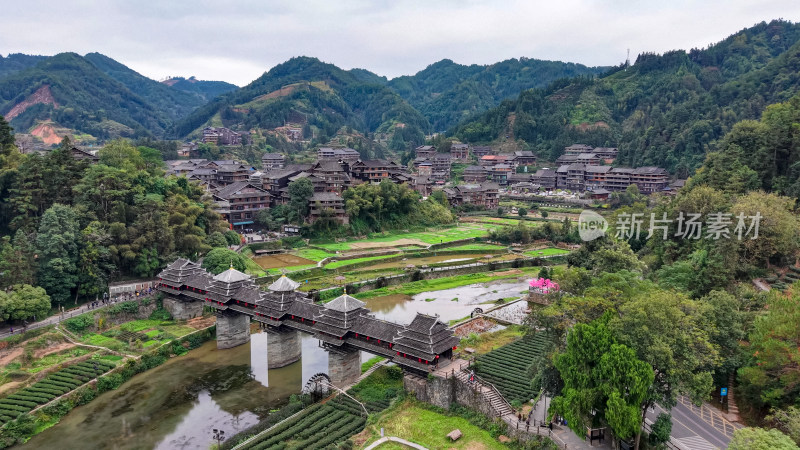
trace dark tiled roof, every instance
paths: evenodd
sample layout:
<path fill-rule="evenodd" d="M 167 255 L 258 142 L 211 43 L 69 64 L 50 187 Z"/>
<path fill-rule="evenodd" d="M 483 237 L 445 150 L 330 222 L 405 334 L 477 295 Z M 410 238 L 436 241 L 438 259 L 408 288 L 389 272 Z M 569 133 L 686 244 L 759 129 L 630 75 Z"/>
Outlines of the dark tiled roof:
<path fill-rule="evenodd" d="M 326 192 L 321 192 L 317 193 L 314 193 L 310 199 L 311 202 L 318 201 L 343 201 L 343 198 L 338 195 L 334 193 Z"/>
<path fill-rule="evenodd" d="M 381 320 L 370 316 L 365 315 L 358 318 L 352 330 L 354 332 L 371 338 L 378 339 L 382 341 L 393 342 L 396 337 L 398 332 L 403 328 L 401 325 Z"/>
<path fill-rule="evenodd" d="M 335 161 L 331 160 L 319 160 L 316 164 L 312 166 L 311 170 L 314 171 L 319 170 L 329 172 L 345 172 L 341 164 Z"/>
<path fill-rule="evenodd" d="M 285 158 L 286 157 L 282 154 L 276 153 L 266 153 L 262 155 L 262 160 L 284 160 Z"/>
<path fill-rule="evenodd" d="M 586 166 L 585 168 L 586 172 L 591 173 L 607 173 L 611 170 L 611 166 Z"/>
<path fill-rule="evenodd" d="M 420 333 L 429 334 L 434 330 L 438 330 L 442 328 L 446 328 L 446 325 L 441 322 L 438 317 L 426 315 L 418 312 L 411 323 L 405 327 L 409 330 Z"/>
<path fill-rule="evenodd" d="M 540 177 L 544 178 L 551 177 L 555 177 L 556 175 L 556 171 L 552 169 L 539 169 L 534 175 L 534 177 Z"/>
<path fill-rule="evenodd" d="M 633 173 L 638 175 L 640 174 L 663 175 L 667 175 L 667 171 L 665 169 L 658 167 L 647 166 L 645 167 L 638 167 L 633 170 Z"/>
<path fill-rule="evenodd" d="M 634 172 L 634 169 L 625 167 L 614 167 L 616 168 L 612 168 L 612 170 L 608 173 L 625 174 L 630 174 Z"/>
<path fill-rule="evenodd" d="M 260 187 L 255 185 L 248 181 L 238 181 L 240 182 L 235 182 L 217 191 L 214 195 L 218 197 L 226 200 L 237 193 L 241 190 L 249 186 L 264 194 L 269 195 L 268 191 L 265 190 Z"/>

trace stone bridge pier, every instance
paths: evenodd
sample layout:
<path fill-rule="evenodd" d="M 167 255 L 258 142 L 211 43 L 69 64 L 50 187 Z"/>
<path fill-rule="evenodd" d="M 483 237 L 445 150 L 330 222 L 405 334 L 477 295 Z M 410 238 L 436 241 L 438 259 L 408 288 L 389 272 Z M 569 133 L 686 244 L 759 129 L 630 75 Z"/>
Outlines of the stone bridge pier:
<path fill-rule="evenodd" d="M 249 330 L 250 319 L 249 315 L 243 314 L 228 310 L 217 311 L 216 326 L 217 349 L 228 349 L 249 342 L 250 338 L 250 328 Z"/>
<path fill-rule="evenodd" d="M 284 367 L 300 360 L 302 353 L 301 341 L 298 331 L 286 327 L 274 328 L 266 327 L 267 337 L 267 348 L 268 358 L 267 356 L 268 369 L 272 369 Z"/>
<path fill-rule="evenodd" d="M 361 374 L 360 350 L 352 348 L 328 349 L 328 373 L 332 384 L 340 388 L 347 386 L 356 382 Z"/>
<path fill-rule="evenodd" d="M 204 308 L 203 302 L 191 299 L 187 300 L 170 296 L 165 296 L 163 300 L 163 306 L 175 320 L 186 320 L 201 316 Z"/>

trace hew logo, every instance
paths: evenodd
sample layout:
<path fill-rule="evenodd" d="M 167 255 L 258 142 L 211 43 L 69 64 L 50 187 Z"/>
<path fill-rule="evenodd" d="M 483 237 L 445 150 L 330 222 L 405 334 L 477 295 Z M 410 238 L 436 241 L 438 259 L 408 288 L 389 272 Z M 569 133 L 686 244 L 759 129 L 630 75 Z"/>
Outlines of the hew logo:
<path fill-rule="evenodd" d="M 578 221 L 578 229 L 580 238 L 584 241 L 591 241 L 605 235 L 608 228 L 608 222 L 601 216 L 595 212 L 590 210 L 583 210 L 580 215 Z"/>

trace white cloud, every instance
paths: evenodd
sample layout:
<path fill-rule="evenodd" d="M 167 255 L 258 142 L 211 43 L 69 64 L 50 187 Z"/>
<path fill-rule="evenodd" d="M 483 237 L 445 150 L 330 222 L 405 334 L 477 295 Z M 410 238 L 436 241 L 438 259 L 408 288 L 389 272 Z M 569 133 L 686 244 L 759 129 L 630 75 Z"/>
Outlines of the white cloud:
<path fill-rule="evenodd" d="M 631 48 L 632 59 L 643 50 L 661 52 L 678 48 L 703 47 L 762 20 L 778 19 L 800 20 L 800 2 L 793 0 L 674 0 L 670 2 L 615 0 L 503 1 L 415 1 L 398 2 L 361 0 L 334 2 L 317 0 L 305 2 L 248 0 L 227 2 L 204 0 L 73 2 L 33 0 L 6 5 L 0 20 L 0 52 L 52 54 L 64 51 L 101 52 L 154 79 L 176 74 L 246 84 L 271 67 L 297 55 L 315 56 L 345 68 L 362 67 L 390 77 L 413 73 L 445 57 L 466 64 L 486 64 L 517 56 L 577 62 L 589 65 L 613 65 L 624 60 L 626 49 Z"/>

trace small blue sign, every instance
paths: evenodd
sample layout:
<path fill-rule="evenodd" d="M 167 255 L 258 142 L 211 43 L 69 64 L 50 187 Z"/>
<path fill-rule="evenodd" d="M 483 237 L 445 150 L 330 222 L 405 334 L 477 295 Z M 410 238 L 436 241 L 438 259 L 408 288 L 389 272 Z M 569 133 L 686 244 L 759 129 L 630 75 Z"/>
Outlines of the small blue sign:
<path fill-rule="evenodd" d="M 720 392 L 720 396 L 727 396 L 728 392 L 728 389 L 726 388 L 721 388 Z"/>

